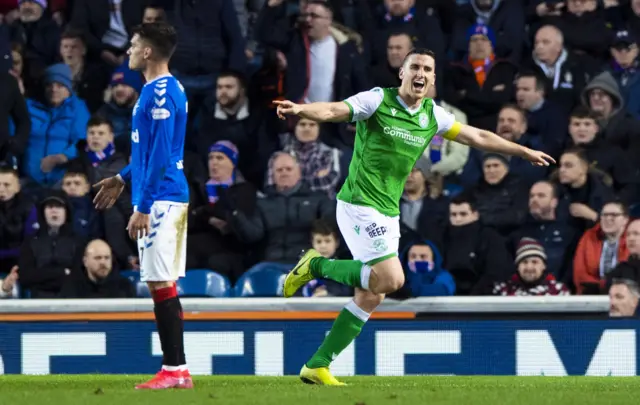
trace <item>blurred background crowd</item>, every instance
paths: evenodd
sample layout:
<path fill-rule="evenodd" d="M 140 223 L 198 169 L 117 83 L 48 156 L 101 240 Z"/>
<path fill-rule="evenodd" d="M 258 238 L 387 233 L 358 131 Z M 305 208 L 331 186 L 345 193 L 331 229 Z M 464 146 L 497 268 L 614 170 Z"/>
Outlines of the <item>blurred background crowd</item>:
<path fill-rule="evenodd" d="M 191 191 L 186 278 L 181 286 L 184 295 L 233 296 L 277 296 L 280 277 L 294 265 L 301 251 L 313 246 L 326 257 L 351 258 L 334 222 L 335 194 L 345 180 L 353 148 L 355 129 L 353 124 L 321 124 L 305 119 L 278 121 L 271 101 L 284 98 L 299 102 L 337 101 L 375 86 L 399 86 L 398 71 L 407 52 L 414 47 L 428 47 L 437 54 L 437 79 L 430 96 L 460 121 L 491 131 L 509 140 L 550 153 L 559 163 L 549 168 L 534 167 L 518 158 L 482 153 L 436 136 L 408 179 L 401 203 L 401 255 L 408 281 L 395 296 L 607 294 L 613 283 L 615 293 L 637 305 L 640 244 L 640 221 L 633 220 L 640 210 L 640 76 L 637 41 L 640 37 L 640 0 L 0 0 L 0 272 L 2 297 L 127 297 L 146 294 L 136 286 L 137 251 L 124 230 L 133 207 L 126 192 L 110 210 L 98 212 L 92 207 L 92 184 L 116 173 L 127 164 L 130 147 L 130 118 L 145 79 L 127 68 L 127 52 L 131 29 L 142 22 L 166 20 L 178 29 L 178 47 L 169 67 L 188 92 L 190 117 L 185 152 L 185 171 Z M 302 296 L 345 296 L 353 292 L 323 279 L 305 286 Z"/>

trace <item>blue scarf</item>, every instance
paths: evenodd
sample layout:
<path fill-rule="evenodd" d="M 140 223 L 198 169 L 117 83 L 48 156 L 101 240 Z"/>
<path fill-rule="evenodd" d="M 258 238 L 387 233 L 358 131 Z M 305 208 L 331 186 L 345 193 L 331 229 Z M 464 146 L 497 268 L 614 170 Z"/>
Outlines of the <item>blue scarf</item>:
<path fill-rule="evenodd" d="M 95 152 L 90 150 L 88 146 L 85 149 L 86 152 L 93 166 L 96 167 L 100 164 L 100 162 L 112 156 L 115 152 L 115 147 L 113 143 L 109 143 L 103 151 L 99 152 Z"/>
<path fill-rule="evenodd" d="M 208 200 L 210 204 L 214 204 L 219 200 L 218 192 L 218 188 L 227 188 L 234 184 L 235 180 L 235 172 L 230 179 L 226 181 L 217 181 L 211 178 L 206 184 L 206 188 L 208 196 Z"/>

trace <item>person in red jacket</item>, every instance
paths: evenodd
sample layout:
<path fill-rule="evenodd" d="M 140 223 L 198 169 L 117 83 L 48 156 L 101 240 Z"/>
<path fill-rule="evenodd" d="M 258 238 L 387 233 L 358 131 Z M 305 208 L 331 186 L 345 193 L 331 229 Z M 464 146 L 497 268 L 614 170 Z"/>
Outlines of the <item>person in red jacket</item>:
<path fill-rule="evenodd" d="M 629 221 L 628 208 L 621 202 L 615 201 L 604 204 L 600 214 L 599 223 L 584 233 L 580 240 L 574 257 L 573 276 L 577 294 L 598 294 L 606 291 L 606 275 L 620 262 L 628 260 L 629 252 L 626 243 L 625 231 Z"/>

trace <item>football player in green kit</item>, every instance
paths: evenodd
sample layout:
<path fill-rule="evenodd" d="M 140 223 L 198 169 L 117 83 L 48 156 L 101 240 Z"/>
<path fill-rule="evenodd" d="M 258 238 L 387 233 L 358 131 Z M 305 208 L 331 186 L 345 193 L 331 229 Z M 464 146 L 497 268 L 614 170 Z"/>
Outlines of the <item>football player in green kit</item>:
<path fill-rule="evenodd" d="M 437 135 L 486 151 L 521 157 L 535 165 L 546 166 L 556 161 L 543 152 L 532 150 L 504 139 L 493 133 L 456 122 L 453 116 L 434 103 L 426 94 L 435 81 L 435 59 L 431 50 L 413 50 L 407 56 L 399 73 L 402 85 L 398 88 L 377 88 L 357 94 L 341 102 L 298 104 L 288 101 L 276 101 L 278 116 L 282 119 L 289 114 L 320 122 L 356 122 L 356 130 L 354 151 L 346 182 L 337 196 L 336 217 L 340 230 L 355 260 L 331 260 L 324 258 L 313 249 L 307 251 L 287 277 L 284 286 L 284 297 L 290 297 L 310 280 L 317 278 L 327 278 L 355 288 L 355 297 L 340 313 L 319 349 L 302 368 L 300 376 L 305 383 L 325 385 L 344 385 L 329 372 L 329 365 L 358 335 L 370 315 L 388 294 L 400 289 L 404 283 L 404 275 L 398 252 L 400 234 L 399 215 L 399 204 L 407 177 L 433 137 Z"/>

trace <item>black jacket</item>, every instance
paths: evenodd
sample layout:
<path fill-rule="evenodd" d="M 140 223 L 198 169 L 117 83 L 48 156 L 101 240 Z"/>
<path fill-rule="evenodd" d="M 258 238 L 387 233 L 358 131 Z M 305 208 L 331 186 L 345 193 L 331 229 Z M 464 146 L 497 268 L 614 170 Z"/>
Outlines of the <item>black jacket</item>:
<path fill-rule="evenodd" d="M 120 276 L 118 269 L 115 266 L 104 280 L 92 281 L 87 274 L 87 269 L 82 266 L 77 269 L 72 277 L 68 277 L 61 290 L 59 296 L 61 298 L 92 298 L 96 299 L 109 298 L 136 298 L 136 293 L 135 288 L 128 279 Z"/>
<path fill-rule="evenodd" d="M 0 162 L 8 162 L 14 157 L 18 157 L 23 153 L 26 146 L 31 128 L 31 119 L 27 107 L 26 102 L 19 89 L 17 80 L 11 74 L 2 72 L 0 75 L 0 88 L 4 90 L 1 98 L 0 96 Z M 15 126 L 15 134 L 10 137 L 9 128 L 9 119 L 12 119 Z"/>
<path fill-rule="evenodd" d="M 501 235 L 506 236 L 524 223 L 527 214 L 528 198 L 528 190 L 525 183 L 517 176 L 509 172 L 501 182 L 495 185 L 491 185 L 482 180 L 472 191 L 477 201 L 477 209 L 480 214 L 480 221 L 485 225 L 496 229 Z"/>

